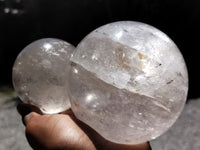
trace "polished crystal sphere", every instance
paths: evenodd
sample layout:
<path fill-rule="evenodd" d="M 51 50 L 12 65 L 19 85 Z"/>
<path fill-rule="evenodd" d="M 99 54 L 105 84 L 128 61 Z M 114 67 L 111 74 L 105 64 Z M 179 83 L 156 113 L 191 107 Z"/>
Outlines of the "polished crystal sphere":
<path fill-rule="evenodd" d="M 18 56 L 14 64 L 13 69 L 13 75 L 12 73 L 13 83 L 14 87 L 22 101 L 25 103 L 34 105 L 38 107 L 45 114 L 51 114 L 60 112 L 65 110 L 69 108 L 70 106 L 69 98 L 67 90 L 68 86 L 68 80 L 67 80 L 70 68 L 69 58 L 70 58 L 75 47 L 64 41 L 58 39 L 48 38 L 45 39 L 37 40 L 24 48 Z"/>
<path fill-rule="evenodd" d="M 69 92 L 72 109 L 76 117 L 90 126 L 105 138 L 113 142 L 124 144 L 137 144 L 154 139 L 164 133 L 176 120 L 184 106 L 188 89 L 188 76 L 186 66 L 183 57 L 174 42 L 165 34 L 154 27 L 143 23 L 130 21 L 122 21 L 108 24 L 96 29 L 84 38 L 77 47 L 71 59 L 71 72 L 69 80 Z"/>

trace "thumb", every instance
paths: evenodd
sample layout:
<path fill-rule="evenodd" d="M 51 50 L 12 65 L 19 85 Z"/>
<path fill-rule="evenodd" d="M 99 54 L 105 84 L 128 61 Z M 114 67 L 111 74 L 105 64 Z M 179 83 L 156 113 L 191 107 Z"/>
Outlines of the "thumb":
<path fill-rule="evenodd" d="M 33 105 L 22 103 L 21 103 L 17 105 L 17 110 L 20 115 L 21 115 L 23 124 L 26 125 L 25 117 L 27 121 L 28 120 L 29 120 L 29 119 L 37 114 L 40 115 L 38 114 L 42 114 L 42 111 L 41 113 L 40 109 Z M 30 113 L 34 112 L 36 113 L 34 114 L 32 114 Z M 31 114 L 30 116 L 29 113 L 30 114 Z M 27 116 L 28 114 L 29 116 Z"/>

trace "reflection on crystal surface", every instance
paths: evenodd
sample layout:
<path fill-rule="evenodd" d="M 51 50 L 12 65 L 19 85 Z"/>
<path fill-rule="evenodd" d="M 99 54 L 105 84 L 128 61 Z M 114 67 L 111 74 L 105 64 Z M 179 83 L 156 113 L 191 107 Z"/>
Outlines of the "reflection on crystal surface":
<path fill-rule="evenodd" d="M 184 105 L 186 99 L 188 87 L 188 79 L 186 66 L 182 56 L 176 45 L 163 33 L 157 29 L 149 25 L 137 22 L 130 22 L 126 21 L 113 23 L 103 26 L 95 30 L 83 39 L 76 49 L 71 60 L 71 64 L 70 87 L 70 98 L 73 111 L 78 118 L 93 128 L 105 138 L 114 142 L 125 144 L 135 144 L 144 142 L 156 138 L 167 130 L 175 121 L 179 115 Z"/>
<path fill-rule="evenodd" d="M 56 39 L 48 38 L 46 39 L 42 39 L 34 42 L 27 46 L 23 50 L 18 56 L 13 67 L 13 84 L 15 88 L 23 102 L 35 105 L 39 107 L 43 113 L 49 114 L 56 113 L 63 111 L 70 107 L 70 105 L 67 91 L 68 85 L 68 81 L 67 81 L 69 70 L 69 59 L 74 49 L 74 47 L 68 43 L 64 41 Z"/>

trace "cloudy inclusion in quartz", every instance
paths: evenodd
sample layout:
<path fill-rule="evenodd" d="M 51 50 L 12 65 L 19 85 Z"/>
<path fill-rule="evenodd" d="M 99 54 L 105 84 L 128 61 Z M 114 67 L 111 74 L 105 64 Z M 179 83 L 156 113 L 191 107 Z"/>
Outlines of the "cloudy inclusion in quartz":
<path fill-rule="evenodd" d="M 184 60 L 178 48 L 170 38 L 159 30 L 149 25 L 140 22 L 122 21 L 108 24 L 97 29 L 92 32 L 81 41 L 71 59 L 71 64 L 72 68 L 70 78 L 70 98 L 73 111 L 78 118 L 93 128 L 105 138 L 116 143 L 129 144 L 138 144 L 156 138 L 166 131 L 176 120 L 183 108 L 186 99 L 188 88 L 188 75 Z"/>
<path fill-rule="evenodd" d="M 34 105 L 40 108 L 43 113 L 48 114 L 57 113 L 65 110 L 70 107 L 69 97 L 67 92 L 68 84 L 68 80 L 67 80 L 70 68 L 69 58 L 70 58 L 75 47 L 64 41 L 57 39 L 49 38 L 38 40 L 25 47 L 23 50 L 18 56 L 13 67 L 13 83 L 14 87 L 22 101 L 26 103 Z"/>

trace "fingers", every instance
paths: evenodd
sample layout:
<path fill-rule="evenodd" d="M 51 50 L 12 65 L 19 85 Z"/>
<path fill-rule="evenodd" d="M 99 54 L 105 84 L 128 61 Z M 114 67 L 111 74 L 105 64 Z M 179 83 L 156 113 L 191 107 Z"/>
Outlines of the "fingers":
<path fill-rule="evenodd" d="M 17 110 L 22 117 L 22 121 L 25 126 L 27 123 L 27 121 L 31 120 L 29 119 L 37 115 L 42 114 L 42 112 L 35 106 L 28 104 L 20 103 L 19 105 L 18 103 Z"/>
<path fill-rule="evenodd" d="M 23 121 L 26 126 L 26 132 L 27 138 L 30 144 L 33 148 L 36 145 L 41 145 L 39 146 L 45 145 L 43 141 L 46 139 L 49 141 L 49 138 L 54 139 L 55 138 L 50 135 L 55 135 L 56 138 L 61 136 L 59 135 L 64 135 L 65 139 L 65 140 L 72 141 L 72 139 L 76 140 L 75 136 L 74 138 L 70 137 L 70 133 L 79 133 L 80 139 L 82 139 L 83 143 L 88 143 L 88 142 L 93 146 L 89 146 L 94 148 L 91 149 L 95 149 L 94 147 L 99 150 L 109 150 L 113 149 L 118 150 L 124 149 L 122 150 L 151 150 L 150 144 L 147 142 L 142 144 L 134 145 L 125 145 L 113 143 L 103 138 L 103 137 L 90 127 L 81 121 L 77 119 L 71 109 L 69 109 L 56 115 L 47 115 L 41 116 L 42 112 L 36 107 L 31 105 L 25 104 L 19 104 L 17 107 L 18 112 L 22 115 L 22 119 Z M 52 134 L 54 129 L 56 133 Z M 48 138 L 43 138 L 45 137 L 43 136 L 48 137 Z M 78 140 L 79 142 L 80 144 L 80 140 Z M 56 142 L 52 142 L 50 143 L 54 143 Z M 47 136 L 44 135 L 49 135 Z"/>
<path fill-rule="evenodd" d="M 23 118 L 25 119 L 23 119 L 26 126 L 30 121 L 30 120 L 36 117 L 41 116 L 40 114 L 33 112 L 30 113 Z"/>

